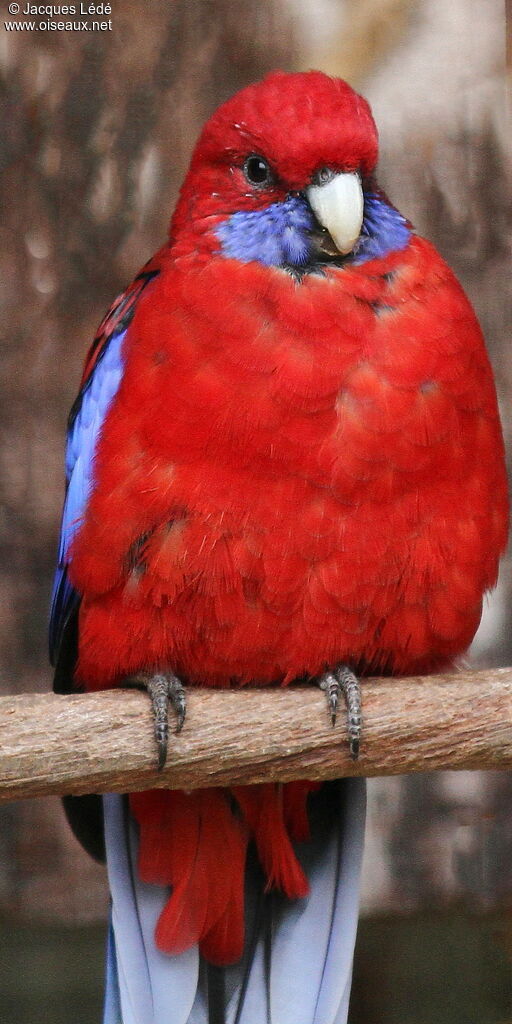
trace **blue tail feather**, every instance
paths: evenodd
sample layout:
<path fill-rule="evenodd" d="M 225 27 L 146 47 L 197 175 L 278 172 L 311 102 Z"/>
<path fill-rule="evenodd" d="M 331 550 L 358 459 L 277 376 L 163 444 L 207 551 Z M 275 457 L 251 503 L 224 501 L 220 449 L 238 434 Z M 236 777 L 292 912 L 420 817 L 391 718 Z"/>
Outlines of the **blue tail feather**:
<path fill-rule="evenodd" d="M 112 919 L 110 919 L 107 942 L 106 971 L 106 977 L 104 1007 L 103 1024 L 123 1024 L 120 1000 L 119 985 L 116 954 L 114 933 L 112 923 Z"/>
<path fill-rule="evenodd" d="M 136 829 L 130 818 L 126 800 L 114 794 L 104 798 L 107 858 L 112 899 L 112 940 L 109 944 L 104 1024 L 298 1024 L 346 1024 L 347 1019 L 357 919 L 365 817 L 365 782 L 359 778 L 326 784 L 311 800 L 312 839 L 297 846 L 297 853 L 310 882 L 310 896 L 304 900 L 291 901 L 276 893 L 263 893 L 264 880 L 255 856 L 249 856 L 246 885 L 247 934 L 244 955 L 240 963 L 220 970 L 204 963 L 195 947 L 177 956 L 167 956 L 156 949 L 153 937 L 155 924 L 168 896 L 168 890 L 139 882 L 135 868 L 137 841 Z"/>

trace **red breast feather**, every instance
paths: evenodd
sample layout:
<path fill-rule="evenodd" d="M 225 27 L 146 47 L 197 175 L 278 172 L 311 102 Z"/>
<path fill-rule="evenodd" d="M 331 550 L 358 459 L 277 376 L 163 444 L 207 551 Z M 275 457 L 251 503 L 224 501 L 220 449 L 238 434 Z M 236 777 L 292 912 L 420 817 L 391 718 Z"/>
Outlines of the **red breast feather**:
<path fill-rule="evenodd" d="M 490 368 L 474 314 L 451 272 L 427 243 L 416 238 L 407 251 L 323 278 L 311 276 L 298 285 L 285 274 L 231 261 L 213 261 L 196 270 L 177 265 L 166 271 L 141 303 L 127 340 L 125 377 L 105 426 L 96 461 L 97 485 L 73 549 L 72 581 L 83 595 L 79 676 L 91 687 L 109 686 L 131 671 L 169 666 L 190 681 L 214 685 L 276 681 L 319 672 L 325 664 L 345 661 L 378 671 L 417 672 L 441 665 L 467 647 L 478 624 L 483 593 L 493 585 L 506 536 L 506 495 L 501 436 Z"/>

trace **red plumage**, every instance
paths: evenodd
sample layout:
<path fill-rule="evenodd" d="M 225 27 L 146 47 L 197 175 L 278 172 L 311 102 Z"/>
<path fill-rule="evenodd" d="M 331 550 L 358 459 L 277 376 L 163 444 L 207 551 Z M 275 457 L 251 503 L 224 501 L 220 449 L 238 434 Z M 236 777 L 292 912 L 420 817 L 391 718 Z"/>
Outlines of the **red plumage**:
<path fill-rule="evenodd" d="M 476 319 L 456 280 L 429 244 L 416 238 L 405 252 L 343 272 L 331 271 L 332 287 L 322 278 L 306 278 L 301 285 L 260 265 L 221 261 L 182 267 L 170 261 L 141 299 L 126 344 L 126 371 L 105 426 L 96 459 L 97 484 L 73 549 L 72 580 L 83 594 L 79 677 L 91 688 L 112 685 L 139 669 L 171 668 L 191 682 L 212 685 L 277 682 L 320 672 L 326 663 L 355 662 L 374 671 L 415 672 L 430 670 L 456 656 L 470 642 L 480 618 L 482 594 L 495 582 L 498 555 L 505 538 L 502 445 L 491 373 Z M 137 563 L 130 565 L 130 552 L 144 536 Z M 376 318 L 370 303 L 393 307 Z M 312 309 L 323 330 L 308 329 Z"/>
<path fill-rule="evenodd" d="M 216 789 L 188 793 L 161 790 L 130 795 L 131 809 L 139 823 L 141 832 L 138 868 L 142 881 L 172 887 L 172 894 L 159 919 L 155 935 L 158 946 L 165 952 L 179 953 L 198 942 L 204 955 L 219 965 L 229 963 L 238 958 L 243 944 L 243 905 L 245 858 L 249 830 L 233 815 L 226 792 Z"/>
<path fill-rule="evenodd" d="M 278 201 L 286 192 L 278 183 L 269 195 L 249 198 L 237 171 L 240 154 L 266 149 L 287 188 L 302 188 L 320 165 L 372 171 L 376 158 L 376 135 L 368 106 L 344 84 L 313 73 L 309 76 L 272 76 L 226 103 L 204 129 L 173 220 L 170 245 L 159 253 L 160 273 L 141 294 L 124 344 L 125 374 L 105 422 L 96 455 L 95 486 L 72 548 L 70 579 L 82 596 L 77 679 L 91 690 L 115 685 L 138 670 L 172 670 L 189 683 L 211 686 L 283 683 L 346 662 L 362 673 L 424 673 L 445 665 L 468 646 L 479 623 L 483 593 L 494 585 L 507 531 L 507 503 L 502 441 L 491 370 L 475 315 L 453 274 L 430 244 L 415 236 L 404 250 L 297 281 L 280 269 L 219 257 L 213 227 L 229 212 Z M 243 867 L 247 837 L 254 835 L 269 881 L 300 897 L 307 889 L 287 835 L 303 833 L 307 783 L 302 790 L 270 787 L 234 791 L 237 808 L 223 792 L 134 795 L 130 802 L 141 827 L 141 875 L 145 879 L 175 886 L 156 937 L 164 949 L 178 951 L 198 939 L 213 962 L 227 962 L 241 952 Z M 219 875 L 223 847 L 233 854 Z"/>

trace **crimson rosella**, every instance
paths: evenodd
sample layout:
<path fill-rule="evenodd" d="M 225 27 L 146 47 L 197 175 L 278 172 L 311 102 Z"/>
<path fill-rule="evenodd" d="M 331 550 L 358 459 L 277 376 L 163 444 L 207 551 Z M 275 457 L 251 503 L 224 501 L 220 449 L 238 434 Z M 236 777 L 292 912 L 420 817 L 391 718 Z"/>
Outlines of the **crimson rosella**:
<path fill-rule="evenodd" d="M 483 594 L 494 584 L 508 529 L 503 447 L 492 374 L 475 315 L 458 282 L 436 251 L 391 204 L 376 183 L 377 134 L 368 104 L 345 83 L 318 72 L 275 73 L 223 103 L 203 129 L 173 217 L 168 241 L 111 308 L 87 357 L 80 392 L 70 414 L 67 449 L 67 484 L 51 628 L 56 691 L 95 690 L 135 682 L 147 688 L 153 703 L 160 765 L 166 760 L 168 703 L 184 724 L 185 686 L 283 685 L 308 678 L 325 689 L 333 717 L 341 693 L 347 702 L 349 742 L 356 757 L 360 736 L 358 675 L 426 673 L 447 665 L 468 647 L 479 623 Z M 162 790 L 104 799 L 104 836 L 113 900 L 104 1024 L 343 1024 L 347 1017 L 364 826 L 364 781 L 355 779 L 321 785 L 305 782 L 183 792 Z M 69 817 L 86 846 L 98 853 L 103 842 L 95 798 L 68 800 Z"/>

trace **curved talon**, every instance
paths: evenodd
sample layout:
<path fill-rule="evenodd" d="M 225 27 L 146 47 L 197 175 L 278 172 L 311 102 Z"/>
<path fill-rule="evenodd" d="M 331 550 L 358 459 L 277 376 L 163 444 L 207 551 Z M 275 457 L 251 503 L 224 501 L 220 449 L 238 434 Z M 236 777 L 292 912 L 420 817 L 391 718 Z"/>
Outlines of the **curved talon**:
<path fill-rule="evenodd" d="M 177 717 L 176 734 L 180 733 L 184 724 L 186 716 L 186 694 L 185 689 L 178 677 L 169 675 L 168 678 L 168 691 L 169 699 Z"/>
<path fill-rule="evenodd" d="M 168 708 L 169 700 L 167 678 L 165 675 L 155 675 L 146 679 L 144 684 L 151 700 L 154 717 L 154 733 L 158 749 L 158 769 L 162 770 L 165 764 L 167 756 L 168 738 Z"/>
<path fill-rule="evenodd" d="M 326 694 L 332 725 L 335 725 L 340 694 L 344 695 L 347 711 L 347 729 L 350 753 L 353 759 L 358 759 L 362 728 L 361 693 L 358 679 L 348 666 L 340 666 L 333 672 L 326 671 L 317 681 L 319 686 Z"/>
<path fill-rule="evenodd" d="M 357 759 L 359 753 L 362 728 L 362 712 L 361 693 L 359 681 L 351 669 L 346 666 L 341 666 L 336 671 L 336 677 L 344 694 L 347 708 L 348 728 L 348 733 L 350 752 L 353 759 Z"/>
<path fill-rule="evenodd" d="M 332 726 L 335 727 L 338 706 L 339 696 L 341 688 L 339 682 L 332 673 L 326 672 L 321 678 L 319 682 L 320 687 L 326 693 Z"/>
<path fill-rule="evenodd" d="M 158 751 L 158 771 L 162 770 L 166 763 L 168 747 L 168 708 L 170 703 L 177 717 L 176 733 L 181 732 L 185 721 L 186 713 L 186 693 L 183 684 L 173 673 L 156 673 L 152 675 L 141 674 L 127 679 L 125 685 L 141 686 L 147 691 L 151 701 L 154 718 L 154 733 Z"/>
<path fill-rule="evenodd" d="M 166 763 L 168 746 L 167 742 L 167 738 L 159 740 L 157 736 L 158 754 L 158 758 L 157 763 L 158 771 L 162 771 Z"/>

